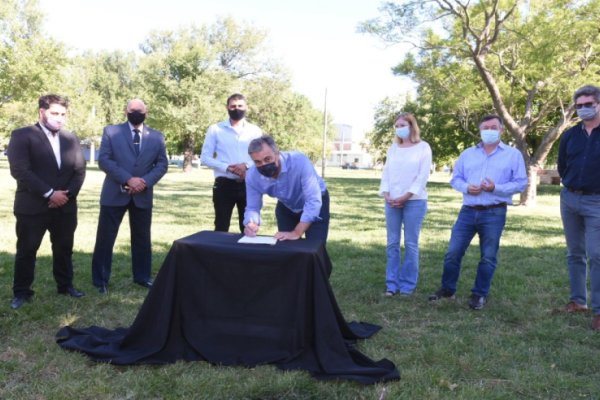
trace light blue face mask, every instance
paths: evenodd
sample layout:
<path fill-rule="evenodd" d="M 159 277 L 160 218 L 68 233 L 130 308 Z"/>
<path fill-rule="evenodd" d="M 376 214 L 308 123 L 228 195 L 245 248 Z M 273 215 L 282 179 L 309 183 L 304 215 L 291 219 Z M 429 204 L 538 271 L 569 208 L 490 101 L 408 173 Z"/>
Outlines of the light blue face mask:
<path fill-rule="evenodd" d="M 396 135 L 400 138 L 402 139 L 406 139 L 409 137 L 410 133 L 410 128 L 407 126 L 403 126 L 405 127 L 396 128 L 395 131 Z"/>
<path fill-rule="evenodd" d="M 498 142 L 500 139 L 500 132 L 497 130 L 489 129 L 485 129 L 480 132 L 481 139 L 484 144 L 492 144 Z"/>
<path fill-rule="evenodd" d="M 590 120 L 594 119 L 597 113 L 596 110 L 596 106 L 591 106 L 593 107 L 583 107 L 579 109 L 576 110 L 578 117 L 585 121 L 586 120 Z"/>

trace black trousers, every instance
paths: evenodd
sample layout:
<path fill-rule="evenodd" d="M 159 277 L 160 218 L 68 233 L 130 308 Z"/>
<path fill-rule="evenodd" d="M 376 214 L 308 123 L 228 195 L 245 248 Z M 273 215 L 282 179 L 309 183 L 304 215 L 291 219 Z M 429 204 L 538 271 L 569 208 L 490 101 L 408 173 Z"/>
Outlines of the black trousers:
<path fill-rule="evenodd" d="M 246 189 L 244 181 L 238 181 L 222 177 L 215 178 L 213 189 L 213 201 L 215 213 L 215 231 L 228 232 L 234 207 L 237 206 L 239 227 L 241 233 L 244 229 L 243 221 L 246 204 Z"/>
<path fill-rule="evenodd" d="M 95 287 L 108 286 L 112 269 L 113 250 L 119 228 L 125 213 L 128 211 L 131 241 L 132 270 L 133 280 L 137 282 L 145 282 L 151 278 L 151 230 L 152 208 L 145 209 L 137 207 L 132 200 L 127 206 L 101 206 L 100 211 L 96 240 L 92 262 L 92 279 Z"/>
<path fill-rule="evenodd" d="M 305 233 L 305 237 L 308 239 L 317 239 L 324 243 L 327 241 L 330 218 L 330 199 L 328 190 L 325 190 L 322 194 L 322 204 L 319 216 L 322 220 L 312 222 L 309 228 Z M 302 213 L 295 213 L 278 201 L 276 205 L 275 212 L 279 231 L 286 232 L 292 231 L 300 221 Z"/>
<path fill-rule="evenodd" d="M 50 209 L 43 214 L 33 215 L 16 214 L 16 229 L 17 241 L 14 271 L 13 292 L 15 297 L 31 297 L 35 292 L 30 288 L 33 283 L 37 252 L 47 230 L 50 234 L 50 239 L 52 247 L 53 273 L 57 286 L 58 291 L 63 291 L 72 286 L 73 272 L 72 258 L 74 235 L 77 224 L 77 213 L 64 213 L 59 209 Z"/>

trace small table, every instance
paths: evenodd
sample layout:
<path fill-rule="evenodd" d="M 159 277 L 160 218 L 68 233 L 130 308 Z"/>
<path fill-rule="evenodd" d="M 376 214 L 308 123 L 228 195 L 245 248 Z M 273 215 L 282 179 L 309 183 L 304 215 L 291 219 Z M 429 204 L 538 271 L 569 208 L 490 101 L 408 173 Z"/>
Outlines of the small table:
<path fill-rule="evenodd" d="M 252 366 L 269 363 L 287 370 L 303 368 L 319 379 L 349 379 L 367 383 L 399 379 L 399 372 L 389 360 L 373 361 L 361 354 L 351 343 L 374 334 L 380 327 L 364 323 L 346 323 L 338 307 L 328 280 L 331 269 L 331 263 L 323 244 L 313 240 L 282 241 L 273 246 L 237 243 L 241 235 L 221 232 L 203 231 L 174 242 L 131 328 L 106 329 L 94 326 L 86 329 L 62 328 L 57 335 L 57 341 L 63 348 L 84 352 L 94 360 L 116 364 L 167 363 L 183 360 L 204 360 L 216 364 Z"/>

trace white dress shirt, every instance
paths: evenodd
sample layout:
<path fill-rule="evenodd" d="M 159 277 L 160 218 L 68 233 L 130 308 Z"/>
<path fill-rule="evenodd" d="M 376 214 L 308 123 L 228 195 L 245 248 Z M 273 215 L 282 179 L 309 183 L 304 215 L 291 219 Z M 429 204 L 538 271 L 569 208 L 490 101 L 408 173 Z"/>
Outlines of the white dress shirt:
<path fill-rule="evenodd" d="M 58 168 L 60 169 L 61 165 L 60 142 L 59 135 L 59 133 L 54 134 L 44 126 L 44 124 L 40 122 L 39 124 L 46 135 L 52 147 L 54 153 Z"/>
<path fill-rule="evenodd" d="M 44 126 L 44 125 L 40 120 L 39 124 L 49 141 L 54 153 L 58 168 L 60 169 L 61 165 L 60 142 L 59 133 L 54 134 Z M 45 193 L 44 197 L 48 198 L 55 191 L 52 189 Z"/>
<path fill-rule="evenodd" d="M 139 128 L 135 128 L 132 124 L 128 122 L 128 124 L 130 128 L 132 140 L 132 142 L 135 134 L 134 129 L 138 129 L 140 138 L 139 145 L 139 151 L 141 151 L 142 147 L 143 134 L 144 130 L 144 126 L 142 123 Z"/>
<path fill-rule="evenodd" d="M 239 176 L 227 171 L 228 165 L 243 163 L 250 167 L 253 163 L 248 153 L 248 145 L 254 139 L 262 136 L 262 131 L 258 126 L 254 125 L 243 119 L 239 124 L 233 127 L 228 119 L 210 126 L 207 131 L 201 154 L 201 163 L 214 170 L 215 177 L 225 177 L 231 179 L 239 179 Z"/>

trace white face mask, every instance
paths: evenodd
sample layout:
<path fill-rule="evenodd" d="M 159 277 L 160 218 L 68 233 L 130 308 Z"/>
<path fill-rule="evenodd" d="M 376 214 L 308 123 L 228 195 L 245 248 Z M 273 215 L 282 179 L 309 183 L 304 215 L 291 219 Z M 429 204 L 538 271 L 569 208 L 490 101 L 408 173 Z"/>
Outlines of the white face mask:
<path fill-rule="evenodd" d="M 591 106 L 593 107 L 583 107 L 579 109 L 576 110 L 578 117 L 585 121 L 592 120 L 596 117 L 597 112 L 596 111 L 596 106 Z"/>
<path fill-rule="evenodd" d="M 500 139 L 500 131 L 491 129 L 483 129 L 485 130 L 481 130 L 480 135 L 481 139 L 484 144 L 492 144 L 498 142 Z"/>
<path fill-rule="evenodd" d="M 396 135 L 400 138 L 402 139 L 406 139 L 409 137 L 410 133 L 410 128 L 407 126 L 403 126 L 405 127 L 396 128 L 395 131 Z"/>
<path fill-rule="evenodd" d="M 45 126 L 52 132 L 56 132 L 63 128 L 65 120 L 60 118 L 48 117 L 45 122 Z"/>

